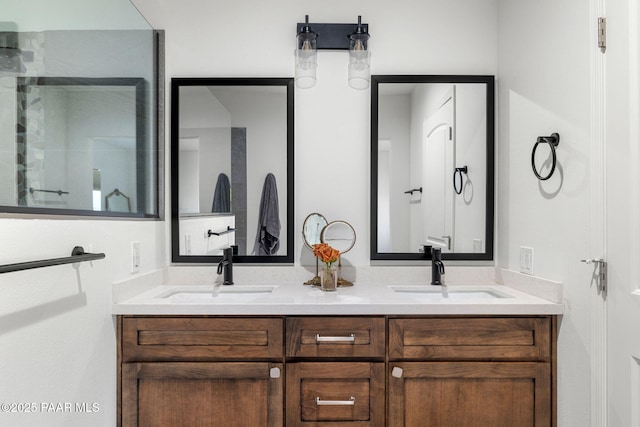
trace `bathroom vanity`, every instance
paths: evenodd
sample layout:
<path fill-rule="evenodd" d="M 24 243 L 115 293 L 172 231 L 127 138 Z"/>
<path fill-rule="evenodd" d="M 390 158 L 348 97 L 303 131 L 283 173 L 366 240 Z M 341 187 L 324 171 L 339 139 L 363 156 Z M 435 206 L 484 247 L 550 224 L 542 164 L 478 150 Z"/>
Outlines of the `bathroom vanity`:
<path fill-rule="evenodd" d="M 562 305 L 503 286 L 451 286 L 434 291 L 433 286 L 399 287 L 361 284 L 329 294 L 296 283 L 273 286 L 238 286 L 232 291 L 217 289 L 219 302 L 211 302 L 213 287 L 206 292 L 195 286 L 159 286 L 113 304 L 117 316 L 120 393 L 119 417 L 122 427 L 137 426 L 329 426 L 526 426 L 555 426 L 556 336 L 557 316 L 562 313 Z"/>
<path fill-rule="evenodd" d="M 121 363 L 122 402 L 121 407 L 122 426 L 311 426 L 379 426 L 404 427 L 432 425 L 443 426 L 554 426 L 555 316 L 499 317 L 435 316 L 338 316 L 218 317 L 196 316 L 176 317 L 120 316 L 118 320 Z"/>

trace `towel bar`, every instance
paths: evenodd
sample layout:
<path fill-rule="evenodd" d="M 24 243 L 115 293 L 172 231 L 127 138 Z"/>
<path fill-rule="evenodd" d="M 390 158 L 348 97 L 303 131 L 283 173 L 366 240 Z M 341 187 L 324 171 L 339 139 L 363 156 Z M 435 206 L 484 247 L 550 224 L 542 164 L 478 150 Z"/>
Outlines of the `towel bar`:
<path fill-rule="evenodd" d="M 71 256 L 67 257 L 58 258 L 34 261 L 17 263 L 12 264 L 0 265 L 0 273 L 5 273 L 30 269 L 52 266 L 72 263 L 89 261 L 106 258 L 104 253 L 86 253 L 81 246 L 75 246 L 72 251 Z"/>
<path fill-rule="evenodd" d="M 211 235 L 219 236 L 234 232 L 236 231 L 236 229 L 229 226 L 228 225 L 227 230 L 219 232 L 213 232 L 213 231 L 209 229 L 207 232 L 207 236 L 209 237 L 213 236 Z"/>

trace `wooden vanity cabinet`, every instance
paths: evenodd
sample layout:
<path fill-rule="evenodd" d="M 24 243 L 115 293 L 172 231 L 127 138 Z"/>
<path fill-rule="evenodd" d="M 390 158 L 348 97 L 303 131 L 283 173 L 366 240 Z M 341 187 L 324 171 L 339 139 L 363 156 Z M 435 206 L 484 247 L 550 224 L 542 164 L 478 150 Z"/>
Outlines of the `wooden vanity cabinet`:
<path fill-rule="evenodd" d="M 282 316 L 260 317 L 154 316 L 118 316 L 119 398 L 119 427 L 145 426 L 358 427 L 480 427 L 555 427 L 555 415 L 556 316 Z"/>
<path fill-rule="evenodd" d="M 343 317 L 287 317 L 286 322 L 286 427 L 385 427 L 385 335 L 386 322 L 384 317 L 347 316 Z"/>
<path fill-rule="evenodd" d="M 533 317 L 485 318 L 452 317 L 448 318 L 389 318 L 388 407 L 389 427 L 449 426 L 464 427 L 490 426 L 495 427 L 547 427 L 555 425 L 554 389 L 555 341 L 555 322 L 552 317 Z"/>
<path fill-rule="evenodd" d="M 284 384 L 283 345 L 283 320 L 278 318 L 134 317 L 120 317 L 121 348 L 119 354 L 121 361 L 121 398 L 120 407 L 122 427 L 189 427 L 228 426 L 243 427 L 250 426 L 283 427 Z"/>

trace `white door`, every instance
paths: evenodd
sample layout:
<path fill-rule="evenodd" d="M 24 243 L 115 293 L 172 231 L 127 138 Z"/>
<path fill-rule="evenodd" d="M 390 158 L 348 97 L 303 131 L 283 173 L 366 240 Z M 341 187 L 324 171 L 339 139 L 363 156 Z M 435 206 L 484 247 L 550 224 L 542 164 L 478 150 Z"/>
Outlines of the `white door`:
<path fill-rule="evenodd" d="M 640 131 L 640 87 L 639 56 L 640 52 L 639 27 L 640 19 L 637 1 L 606 0 L 607 34 L 607 48 L 602 57 L 604 62 L 604 145 L 605 161 L 604 166 L 606 235 L 605 250 L 608 263 L 608 291 L 606 301 L 606 392 L 607 396 L 606 417 L 608 427 L 640 427 Z"/>
<path fill-rule="evenodd" d="M 423 125 L 423 190 L 422 205 L 427 243 L 446 251 L 452 250 L 454 231 L 454 202 L 452 182 L 455 158 L 454 121 L 455 104 L 454 90 L 443 99 L 440 107 L 426 119 Z"/>

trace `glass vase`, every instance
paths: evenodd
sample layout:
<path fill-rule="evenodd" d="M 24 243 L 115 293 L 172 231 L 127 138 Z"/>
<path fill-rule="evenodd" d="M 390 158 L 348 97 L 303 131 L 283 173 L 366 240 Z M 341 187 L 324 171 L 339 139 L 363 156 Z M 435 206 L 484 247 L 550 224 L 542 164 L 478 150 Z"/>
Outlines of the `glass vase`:
<path fill-rule="evenodd" d="M 337 291 L 337 283 L 338 275 L 336 267 L 333 266 L 329 267 L 325 266 L 321 272 L 321 289 L 324 291 Z"/>

